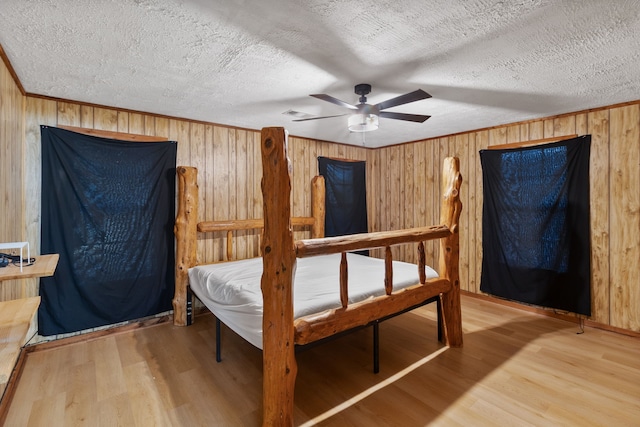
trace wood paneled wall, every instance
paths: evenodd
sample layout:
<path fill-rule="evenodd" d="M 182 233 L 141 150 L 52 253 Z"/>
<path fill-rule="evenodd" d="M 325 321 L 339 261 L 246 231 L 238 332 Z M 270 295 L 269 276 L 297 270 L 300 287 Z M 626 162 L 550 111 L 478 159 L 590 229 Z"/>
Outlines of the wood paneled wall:
<path fill-rule="evenodd" d="M 309 187 L 311 178 L 317 173 L 317 155 L 367 161 L 367 190 L 370 230 L 375 231 L 434 224 L 439 222 L 440 172 L 444 156 L 460 156 L 464 181 L 462 189 L 463 209 L 461 220 L 461 283 L 464 290 L 479 294 L 482 251 L 482 180 L 478 151 L 490 145 L 575 134 L 591 134 L 591 216 L 593 320 L 606 325 L 638 332 L 640 327 L 640 126 L 640 103 L 623 105 L 509 125 L 373 150 L 293 137 L 288 142 L 293 168 L 293 215 L 306 215 L 309 208 Z M 178 164 L 199 167 L 201 219 L 251 218 L 261 216 L 262 204 L 260 188 L 261 168 L 259 152 L 259 132 L 204 123 L 21 95 L 4 66 L 0 63 L 0 117 L 2 125 L 0 131 L 0 170 L 3 216 L 0 220 L 0 241 L 29 240 L 33 253 L 39 253 L 40 229 L 40 125 L 67 125 L 145 135 L 162 136 L 178 142 Z M 37 295 L 37 280 L 25 280 L 1 284 L 0 300 Z M 198 243 L 199 262 L 209 262 L 224 259 L 224 244 L 222 235 Z M 237 257 L 257 255 L 259 242 L 257 234 L 243 233 L 236 243 Z M 415 247 L 394 248 L 394 258 L 415 262 Z M 428 262 L 437 266 L 437 246 L 426 247 Z M 307 237 L 304 232 L 296 231 L 296 238 Z"/>
<path fill-rule="evenodd" d="M 24 157 L 24 98 L 7 67 L 0 60 L 0 242 L 19 242 L 26 241 L 23 212 L 23 198 L 24 186 L 22 165 Z M 0 300 L 6 300 L 20 298 L 28 295 L 25 286 L 22 281 L 13 280 L 0 283 Z"/>
<path fill-rule="evenodd" d="M 592 273 L 592 320 L 602 324 L 633 331 L 640 330 L 640 103 L 636 102 L 617 106 L 510 125 L 380 149 L 369 152 L 368 159 L 379 173 L 370 177 L 370 196 L 375 197 L 376 205 L 373 209 L 375 229 L 391 229 L 422 225 L 421 220 L 432 222 L 437 216 L 438 169 L 446 156 L 460 156 L 464 182 L 462 189 L 463 210 L 461 220 L 461 288 L 473 293 L 479 293 L 482 252 L 482 174 L 478 152 L 488 146 L 575 134 L 592 134 L 590 166 Z M 405 251 L 399 255 L 411 262 L 415 259 L 413 252 Z M 438 248 L 430 248 L 434 257 Z"/>
<path fill-rule="evenodd" d="M 40 161 L 40 123 L 52 126 L 64 125 L 126 133 L 159 136 L 178 142 L 177 164 L 197 167 L 199 171 L 200 220 L 213 220 L 254 218 L 262 216 L 262 197 L 260 187 L 262 172 L 259 141 L 260 132 L 179 119 L 173 119 L 75 103 L 31 97 L 27 97 L 27 145 L 30 155 L 26 160 L 27 166 L 33 174 L 39 174 Z M 292 137 L 289 141 L 289 150 L 293 168 L 292 208 L 294 216 L 310 215 L 310 185 L 312 177 L 317 174 L 317 156 L 325 156 L 365 160 L 366 156 L 365 148 L 347 146 Z M 198 250 L 199 262 L 210 262 L 222 260 L 225 252 L 224 234 L 219 234 L 200 240 Z M 241 232 L 235 242 L 236 256 L 241 258 L 258 255 L 258 233 Z M 28 211 L 35 215 L 40 212 L 39 187 L 27 194 Z M 34 241 L 39 240 L 39 226 L 29 230 L 29 236 Z M 308 237 L 308 232 L 297 231 L 298 238 Z M 29 224 L 39 224 L 39 217 L 33 217 Z"/>

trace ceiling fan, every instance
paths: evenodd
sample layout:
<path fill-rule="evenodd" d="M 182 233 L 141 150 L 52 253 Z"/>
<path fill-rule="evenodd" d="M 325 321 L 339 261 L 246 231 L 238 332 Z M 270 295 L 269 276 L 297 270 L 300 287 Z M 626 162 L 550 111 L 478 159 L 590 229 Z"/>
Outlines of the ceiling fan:
<path fill-rule="evenodd" d="M 366 132 L 378 129 L 378 117 L 407 121 L 417 122 L 421 123 L 427 120 L 431 116 L 425 115 L 411 114 L 383 111 L 389 108 L 413 102 L 431 97 L 431 95 L 421 89 L 372 105 L 367 103 L 366 95 L 371 92 L 371 85 L 367 84 L 359 84 L 354 87 L 354 92 L 360 96 L 359 100 L 359 104 L 355 105 L 348 103 L 326 94 L 312 94 L 311 96 L 337 105 L 353 111 L 348 120 L 348 127 L 351 132 Z M 337 117 L 347 115 L 347 113 L 336 115 L 314 117 L 306 114 L 290 110 L 284 113 L 298 118 L 292 121 L 305 121 Z"/>

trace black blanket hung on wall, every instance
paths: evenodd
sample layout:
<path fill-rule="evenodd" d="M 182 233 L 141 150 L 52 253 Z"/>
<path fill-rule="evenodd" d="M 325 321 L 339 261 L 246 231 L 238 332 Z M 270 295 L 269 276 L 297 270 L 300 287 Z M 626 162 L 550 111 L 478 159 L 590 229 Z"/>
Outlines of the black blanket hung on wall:
<path fill-rule="evenodd" d="M 318 161 L 319 174 L 325 178 L 326 195 L 325 200 L 325 236 L 328 237 L 364 233 L 368 233 L 366 190 L 366 161 L 346 161 L 319 156 Z M 357 251 L 355 252 L 364 255 L 369 255 L 369 250 Z"/>
<path fill-rule="evenodd" d="M 480 154 L 483 176 L 484 195 L 482 225 L 483 253 L 481 283 L 481 291 L 512 300 L 587 315 L 591 315 L 590 277 L 589 157 L 591 137 L 588 135 L 554 143 L 525 148 L 496 150 L 482 150 Z"/>
<path fill-rule="evenodd" d="M 129 142 L 84 135 L 62 129 L 42 126 L 42 235 L 41 239 L 42 253 L 60 253 L 60 259 L 54 276 L 40 279 L 41 304 L 38 316 L 40 335 L 61 334 L 144 317 L 170 310 L 174 289 L 174 235 L 176 142 Z"/>

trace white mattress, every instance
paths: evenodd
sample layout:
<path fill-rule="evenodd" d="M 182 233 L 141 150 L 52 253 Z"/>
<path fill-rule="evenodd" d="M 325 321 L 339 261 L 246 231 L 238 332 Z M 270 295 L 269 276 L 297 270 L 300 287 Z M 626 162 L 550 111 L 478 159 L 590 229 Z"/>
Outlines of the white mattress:
<path fill-rule="evenodd" d="M 189 269 L 189 276 L 191 289 L 216 317 L 249 342 L 262 349 L 262 320 L 263 308 L 260 284 L 262 272 L 262 257 L 244 260 L 199 266 Z M 340 299 L 339 276 L 340 254 L 332 254 L 298 259 L 294 283 L 294 319 L 341 306 Z M 348 284 L 350 303 L 359 301 L 384 294 L 385 260 L 347 253 L 349 279 Z M 393 261 L 393 289 L 397 290 L 418 283 L 418 269 L 416 265 L 403 262 Z M 438 277 L 437 272 L 426 266 L 427 279 Z"/>

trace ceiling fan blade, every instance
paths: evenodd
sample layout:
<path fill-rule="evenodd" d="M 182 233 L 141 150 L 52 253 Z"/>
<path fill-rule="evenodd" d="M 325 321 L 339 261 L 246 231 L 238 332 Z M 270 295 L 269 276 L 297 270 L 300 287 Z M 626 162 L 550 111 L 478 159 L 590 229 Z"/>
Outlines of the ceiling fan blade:
<path fill-rule="evenodd" d="M 340 115 L 321 116 L 316 117 L 312 117 L 297 119 L 291 120 L 294 122 L 306 121 L 313 120 L 330 118 L 344 116 L 347 114 L 338 114 Z"/>
<path fill-rule="evenodd" d="M 349 109 L 355 110 L 359 109 L 356 106 L 343 101 L 326 94 L 311 94 L 310 96 L 329 102 Z"/>
<path fill-rule="evenodd" d="M 413 102 L 424 99 L 430 98 L 432 96 L 420 88 L 418 90 L 384 101 L 375 105 L 379 110 L 383 110 L 388 108 Z"/>
<path fill-rule="evenodd" d="M 410 114 L 391 112 L 380 112 L 378 116 L 385 118 L 409 121 L 422 123 L 432 116 L 424 115 Z"/>
<path fill-rule="evenodd" d="M 298 119 L 315 117 L 311 114 L 310 114 L 290 109 L 286 111 L 282 113 L 282 114 L 298 118 Z"/>

